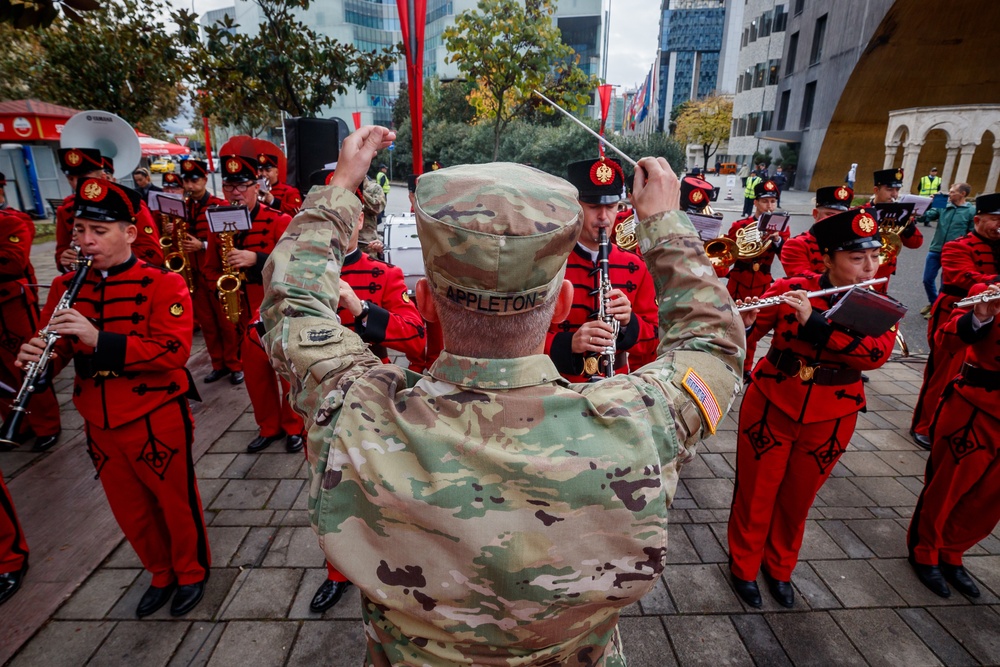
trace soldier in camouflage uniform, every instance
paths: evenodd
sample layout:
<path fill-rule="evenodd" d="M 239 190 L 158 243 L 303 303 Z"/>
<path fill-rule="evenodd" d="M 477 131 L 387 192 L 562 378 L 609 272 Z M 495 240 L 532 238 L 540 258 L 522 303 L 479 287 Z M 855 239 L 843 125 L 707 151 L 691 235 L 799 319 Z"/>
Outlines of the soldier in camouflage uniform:
<path fill-rule="evenodd" d="M 291 395 L 309 428 L 310 519 L 328 559 L 360 588 L 367 641 L 366 665 L 624 665 L 617 625 L 620 611 L 652 589 L 666 564 L 667 510 L 675 492 L 680 464 L 692 458 L 696 441 L 713 433 L 739 388 L 744 351 L 744 329 L 728 295 L 715 276 L 693 225 L 678 209 L 679 183 L 664 159 L 644 158 L 636 184 L 636 206 L 643 254 L 657 283 L 663 336 L 657 359 L 636 373 L 587 384 L 567 384 L 543 351 L 548 322 L 567 315 L 573 287 L 563 279 L 567 258 L 579 234 L 582 216 L 575 189 L 563 180 L 517 164 L 455 166 L 420 176 L 416 212 L 427 275 L 418 285 L 418 302 L 426 319 L 441 320 L 446 348 L 424 377 L 381 362 L 358 335 L 338 322 L 339 274 L 360 201 L 353 194 L 377 150 L 387 147 L 395 133 L 367 126 L 345 139 L 333 184 L 313 190 L 265 267 L 264 340 L 276 368 L 292 384 Z"/>
<path fill-rule="evenodd" d="M 386 205 L 386 195 L 381 186 L 371 179 L 365 179 L 361 187 L 364 197 L 363 205 L 364 223 L 358 239 L 358 244 L 372 257 L 381 256 L 384 246 L 378 233 L 377 226 Z"/>

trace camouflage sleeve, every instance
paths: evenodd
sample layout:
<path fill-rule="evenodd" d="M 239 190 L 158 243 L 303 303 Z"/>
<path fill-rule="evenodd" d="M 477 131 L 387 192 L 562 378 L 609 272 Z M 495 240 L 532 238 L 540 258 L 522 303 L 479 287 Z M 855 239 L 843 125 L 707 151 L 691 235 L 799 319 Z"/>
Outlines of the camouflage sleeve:
<path fill-rule="evenodd" d="M 360 213 L 360 202 L 354 194 L 338 187 L 313 188 L 305 201 L 302 211 L 294 218 L 267 261 L 263 274 L 265 296 L 260 309 L 265 329 L 262 341 L 276 371 L 290 383 L 292 400 L 298 412 L 305 417 L 307 429 L 315 422 L 326 423 L 340 407 L 345 386 L 354 378 L 381 363 L 356 333 L 341 325 L 336 313 L 339 296 L 340 272 L 352 225 Z M 310 460 L 318 453 L 310 452 Z"/>
<path fill-rule="evenodd" d="M 742 322 L 728 293 L 718 279 L 704 251 L 704 245 L 686 214 L 674 211 L 658 214 L 640 222 L 638 229 L 642 254 L 653 277 L 658 295 L 660 340 L 656 361 L 639 370 L 639 376 L 649 389 L 649 396 L 666 395 L 672 406 L 662 427 L 674 430 L 680 449 L 677 456 L 682 462 L 693 455 L 693 445 L 699 439 L 714 433 L 718 423 L 727 412 L 741 387 L 742 369 L 745 352 L 745 334 Z"/>

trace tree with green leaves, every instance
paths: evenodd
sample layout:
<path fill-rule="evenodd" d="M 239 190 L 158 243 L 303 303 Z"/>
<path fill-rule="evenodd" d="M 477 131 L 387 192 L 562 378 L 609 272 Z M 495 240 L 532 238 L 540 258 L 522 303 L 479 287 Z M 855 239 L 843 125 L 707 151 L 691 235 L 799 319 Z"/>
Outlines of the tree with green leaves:
<path fill-rule="evenodd" d="M 206 40 L 201 40 L 196 16 L 184 10 L 173 13 L 173 18 L 181 28 L 181 41 L 188 50 L 198 93 L 196 103 L 204 114 L 253 134 L 277 121 L 282 111 L 292 116 L 314 117 L 352 87 L 362 88 L 385 72 L 403 53 L 400 45 L 378 51 L 367 52 L 315 32 L 297 18 L 296 12 L 308 10 L 312 0 L 254 0 L 262 20 L 256 33 L 238 30 L 231 17 L 206 28 Z"/>
<path fill-rule="evenodd" d="M 138 129 L 150 134 L 159 134 L 162 123 L 178 115 L 184 89 L 183 80 L 187 70 L 181 49 L 163 21 L 170 9 L 164 0 L 115 0 L 87 13 L 78 21 L 68 21 L 58 18 L 48 28 L 19 31 L 0 25 L 0 37 L 6 45 L 0 60 L 0 93 L 9 98 L 31 98 L 80 109 L 100 109 L 119 115 Z"/>
<path fill-rule="evenodd" d="M 707 170 L 709 158 L 716 153 L 720 145 L 729 139 L 732 121 L 733 99 L 728 97 L 713 95 L 700 100 L 693 100 L 686 103 L 677 118 L 675 136 L 682 141 L 700 145 L 703 150 L 703 168 Z"/>
<path fill-rule="evenodd" d="M 494 160 L 499 153 L 502 135 L 513 119 L 524 117 L 544 103 L 531 93 L 536 88 L 571 112 L 578 110 L 589 103 L 599 80 L 579 68 L 579 55 L 562 41 L 560 32 L 553 19 L 555 4 L 552 0 L 531 0 L 525 4 L 518 0 L 479 0 L 476 10 L 465 11 L 456 17 L 455 24 L 444 31 L 444 40 L 449 53 L 448 60 L 456 64 L 467 80 L 476 84 L 467 97 L 475 109 L 477 120 L 492 126 Z M 544 113 L 557 113 L 549 109 Z"/>
<path fill-rule="evenodd" d="M 53 23 L 60 14 L 71 21 L 82 22 L 86 12 L 98 9 L 99 5 L 98 0 L 0 0 L 0 24 L 8 24 L 19 30 L 37 27 L 47 27 Z"/>

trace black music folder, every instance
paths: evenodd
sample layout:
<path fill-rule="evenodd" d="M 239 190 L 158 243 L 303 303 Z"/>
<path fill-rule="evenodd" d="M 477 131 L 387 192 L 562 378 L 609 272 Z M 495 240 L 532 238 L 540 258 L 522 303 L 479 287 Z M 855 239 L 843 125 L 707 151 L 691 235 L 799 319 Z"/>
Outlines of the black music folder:
<path fill-rule="evenodd" d="M 877 337 L 884 334 L 900 321 L 907 311 L 907 307 L 891 298 L 869 289 L 856 287 L 848 292 L 834 306 L 824 313 L 824 316 L 832 322 L 855 333 L 865 336 Z"/>

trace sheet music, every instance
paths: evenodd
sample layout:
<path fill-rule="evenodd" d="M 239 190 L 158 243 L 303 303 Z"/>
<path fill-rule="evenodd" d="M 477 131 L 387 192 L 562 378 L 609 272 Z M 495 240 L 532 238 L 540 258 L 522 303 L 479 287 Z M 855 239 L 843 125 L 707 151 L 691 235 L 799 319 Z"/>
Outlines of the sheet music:
<path fill-rule="evenodd" d="M 703 241 L 708 241 L 717 238 L 721 235 L 722 223 L 722 219 L 711 216 L 698 214 L 688 213 L 689 218 Z"/>
<path fill-rule="evenodd" d="M 903 226 L 909 224 L 914 217 L 916 206 L 914 202 L 897 202 L 895 203 L 889 203 L 877 204 L 874 206 L 876 218 L 880 225 Z"/>
<path fill-rule="evenodd" d="M 165 214 L 178 218 L 184 218 L 186 214 L 183 197 L 184 196 L 170 193 L 156 193 L 157 210 Z"/>
<path fill-rule="evenodd" d="M 897 203 L 908 204 L 913 204 L 913 215 L 917 217 L 922 216 L 930 206 L 934 198 L 910 194 L 903 194 L 897 201 Z"/>
<path fill-rule="evenodd" d="M 790 219 L 789 214 L 779 213 L 764 213 L 758 222 L 758 226 L 761 232 L 765 234 L 773 232 L 783 232 L 787 229 Z"/>
<path fill-rule="evenodd" d="M 246 231 L 251 230 L 251 222 L 247 206 L 218 206 L 207 208 L 206 215 L 210 230 L 215 233 Z"/>

